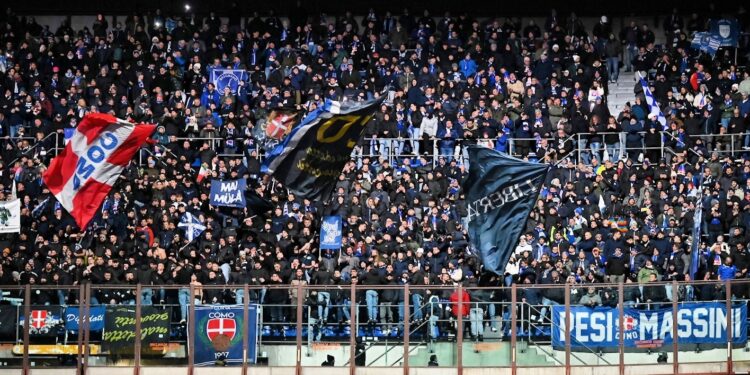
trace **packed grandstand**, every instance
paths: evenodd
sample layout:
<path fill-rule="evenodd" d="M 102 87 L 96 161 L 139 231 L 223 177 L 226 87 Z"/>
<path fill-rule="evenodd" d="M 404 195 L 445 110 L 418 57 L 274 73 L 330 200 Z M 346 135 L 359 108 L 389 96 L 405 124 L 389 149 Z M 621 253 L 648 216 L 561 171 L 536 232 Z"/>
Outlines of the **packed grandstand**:
<path fill-rule="evenodd" d="M 483 302 L 480 319 L 489 331 L 508 330 L 510 291 L 472 288 L 559 284 L 559 288 L 519 288 L 518 300 L 541 308 L 533 311 L 534 320 L 551 320 L 549 306 L 565 303 L 617 307 L 616 283 L 625 282 L 625 306 L 649 308 L 671 302 L 724 300 L 724 281 L 748 278 L 750 214 L 750 77 L 744 67 L 745 35 L 736 48 L 694 42 L 695 35 L 709 31 L 712 14 L 670 15 L 661 21 L 665 36 L 656 36 L 647 23 L 627 22 L 619 28 L 604 15 L 590 28 L 574 15 L 551 14 L 540 24 L 509 17 L 477 19 L 465 14 L 434 15 L 402 11 L 281 18 L 273 15 L 225 18 L 152 14 L 115 19 L 98 15 L 93 23 L 74 30 L 69 22 L 47 26 L 9 10 L 0 16 L 0 154 L 0 200 L 20 198 L 20 233 L 0 234 L 0 299 L 13 304 L 24 300 L 23 286 L 32 285 L 31 305 L 77 306 L 80 285 L 90 284 L 92 305 L 174 305 L 170 320 L 177 328 L 188 319 L 190 305 L 265 304 L 263 336 L 285 337 L 296 321 L 295 307 L 301 299 L 306 321 L 319 322 L 317 340 L 342 334 L 355 304 L 359 323 L 383 335 L 398 336 L 405 319 L 417 324 L 432 317 L 471 313 L 450 304 L 467 300 Z M 551 167 L 504 273 L 487 272 L 471 242 L 464 182 L 469 174 L 468 146 L 477 145 Z M 385 96 L 339 176 L 330 200 L 300 198 L 260 169 L 265 157 L 289 131 L 285 116 L 299 119 L 330 101 L 361 102 Z M 43 181 L 45 171 L 86 115 L 103 112 L 134 123 L 157 124 L 157 130 L 128 164 L 88 226 L 81 229 Z M 211 181 L 242 179 L 266 208 L 211 206 Z M 321 249 L 321 223 L 328 216 L 341 216 L 340 248 Z M 629 87 L 626 104 L 610 106 L 612 86 Z M 675 290 L 660 281 L 716 280 Z M 204 231 L 181 225 L 187 212 Z M 322 288 L 298 296 L 298 285 Z M 734 297 L 747 298 L 747 288 L 733 288 Z M 451 332 L 447 324 L 436 327 L 435 336 Z M 562 284 L 580 292 L 566 298 Z M 548 327 L 528 334 L 550 335 Z M 351 295 L 350 284 L 365 285 Z M 411 295 L 398 288 L 409 284 Z"/>

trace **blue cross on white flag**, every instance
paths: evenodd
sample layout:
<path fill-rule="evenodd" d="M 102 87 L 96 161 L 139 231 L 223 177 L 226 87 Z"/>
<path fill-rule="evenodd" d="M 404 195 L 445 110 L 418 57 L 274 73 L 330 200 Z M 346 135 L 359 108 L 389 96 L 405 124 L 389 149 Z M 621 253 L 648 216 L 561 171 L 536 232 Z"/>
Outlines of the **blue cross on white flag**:
<path fill-rule="evenodd" d="M 655 115 L 658 121 L 662 126 L 663 130 L 667 130 L 667 121 L 658 104 L 650 90 L 646 81 L 643 77 L 639 75 L 640 83 L 641 83 L 648 107 L 649 111 L 649 115 Z"/>
<path fill-rule="evenodd" d="M 202 232 L 206 230 L 206 226 L 201 223 L 200 220 L 189 212 L 186 212 L 181 218 L 180 222 L 177 226 L 183 229 L 185 233 L 185 237 L 191 242 L 196 238 L 200 236 Z"/>

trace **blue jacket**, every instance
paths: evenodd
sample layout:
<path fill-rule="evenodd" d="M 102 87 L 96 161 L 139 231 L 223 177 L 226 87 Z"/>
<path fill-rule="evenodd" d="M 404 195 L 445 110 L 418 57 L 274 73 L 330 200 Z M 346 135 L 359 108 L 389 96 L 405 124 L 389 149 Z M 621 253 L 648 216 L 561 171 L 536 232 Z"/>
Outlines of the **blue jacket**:
<path fill-rule="evenodd" d="M 443 127 L 438 130 L 437 137 L 441 139 L 439 143 L 440 143 L 440 147 L 454 147 L 456 143 L 456 139 L 459 138 L 459 130 L 455 127 L 451 128 L 449 132 L 446 128 Z"/>
<path fill-rule="evenodd" d="M 209 90 L 204 90 L 203 94 L 201 96 L 201 103 L 205 108 L 209 108 L 211 103 L 215 104 L 217 108 L 220 106 L 220 95 L 217 89 L 212 92 L 207 91 Z"/>
<path fill-rule="evenodd" d="M 476 62 L 472 59 L 466 60 L 468 59 L 462 59 L 459 63 L 459 67 L 462 74 L 467 78 L 474 75 L 475 74 L 477 70 L 477 66 Z"/>
<path fill-rule="evenodd" d="M 725 264 L 721 264 L 723 265 L 720 265 L 717 271 L 719 278 L 719 280 L 725 281 L 734 279 L 737 271 L 737 269 L 735 265 L 728 266 Z"/>

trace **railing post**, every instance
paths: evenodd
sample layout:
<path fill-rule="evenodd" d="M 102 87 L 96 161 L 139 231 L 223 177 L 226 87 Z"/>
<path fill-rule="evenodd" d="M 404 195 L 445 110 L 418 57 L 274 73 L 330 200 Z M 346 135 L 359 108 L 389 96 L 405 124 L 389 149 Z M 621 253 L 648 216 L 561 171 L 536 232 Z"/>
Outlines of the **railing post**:
<path fill-rule="evenodd" d="M 618 328 L 619 332 L 618 336 L 619 366 L 619 375 L 625 375 L 624 343 L 624 288 L 624 284 L 621 280 L 618 285 Z"/>
<path fill-rule="evenodd" d="M 195 326 L 195 286 L 191 283 L 189 286 L 189 306 L 187 327 L 188 327 L 186 331 L 188 332 L 186 339 L 188 347 L 188 375 L 193 375 L 194 371 L 195 355 L 195 349 L 193 341 L 193 337 L 194 333 L 190 328 Z M 140 296 L 137 296 L 136 301 L 139 302 L 140 300 Z"/>
<path fill-rule="evenodd" d="M 726 302 L 725 300 L 727 313 L 726 312 L 727 320 L 727 373 L 730 374 L 734 373 L 733 370 L 733 325 L 732 292 L 732 284 L 730 279 L 726 283 L 726 296 L 725 294 Z"/>
<path fill-rule="evenodd" d="M 25 375 L 30 375 L 29 347 L 29 334 L 31 314 L 31 288 L 29 284 L 26 284 L 24 288 L 24 315 L 23 338 L 23 357 L 22 364 L 23 368 L 22 373 Z"/>
<path fill-rule="evenodd" d="M 571 371 L 571 365 L 570 361 L 571 353 L 571 309 L 570 288 L 570 284 L 566 282 L 564 287 L 565 297 L 564 295 L 565 311 L 565 374 L 570 375 Z"/>
<path fill-rule="evenodd" d="M 357 314 L 358 310 L 358 306 L 356 306 L 356 284 L 352 283 L 350 287 L 350 341 L 349 339 L 350 352 L 349 365 L 350 375 L 354 375 L 355 371 L 354 363 L 355 364 L 356 339 L 358 323 L 358 318 Z"/>
<path fill-rule="evenodd" d="M 403 366 L 403 375 L 409 375 L 410 332 L 410 316 L 411 318 L 410 300 L 409 296 L 410 292 L 409 285 L 404 283 L 404 314 L 405 318 L 403 324 L 404 322 L 404 330 L 403 334 L 404 336 L 403 343 L 404 347 Z"/>
<path fill-rule="evenodd" d="M 243 354 L 242 371 L 242 375 L 247 375 L 248 363 L 247 365 L 248 360 L 249 342 L 249 329 L 243 329 Z M 249 288 L 247 284 L 243 284 L 243 320 L 247 326 L 249 319 Z"/>
<path fill-rule="evenodd" d="M 456 360 L 457 370 L 457 375 L 462 375 L 463 369 L 462 359 L 463 345 L 463 335 L 464 331 L 463 320 L 464 307 L 463 294 L 463 285 L 459 283 L 458 288 L 458 304 L 455 308 L 457 312 L 457 333 L 456 337 L 457 343 L 457 356 Z M 470 301 L 466 301 L 467 305 Z"/>
<path fill-rule="evenodd" d="M 79 329 L 83 328 L 84 336 L 84 356 L 83 369 L 82 367 L 83 374 L 87 374 L 89 364 L 90 348 L 90 324 L 84 324 L 81 328 L 79 325 Z M 86 283 L 84 287 L 83 293 L 85 300 L 85 302 L 83 306 L 87 316 L 90 316 L 91 304 L 91 283 Z"/>
<path fill-rule="evenodd" d="M 678 332 L 677 320 L 678 310 L 678 286 L 677 281 L 673 279 L 671 284 L 672 290 L 672 333 L 673 349 L 673 371 L 675 375 L 679 374 L 679 355 Z"/>
<path fill-rule="evenodd" d="M 517 355 L 516 357 L 517 344 L 517 284 L 512 282 L 511 291 L 511 304 L 510 308 L 511 322 L 510 326 L 511 336 L 511 375 L 517 375 Z"/>
<path fill-rule="evenodd" d="M 134 341 L 135 339 L 134 348 L 134 375 L 139 375 L 140 371 L 141 349 L 142 342 L 141 341 L 141 333 L 142 323 L 141 319 L 142 311 L 142 306 L 140 298 L 142 291 L 142 284 L 138 283 L 136 286 L 136 295 L 135 318 L 135 332 Z"/>
<path fill-rule="evenodd" d="M 78 332 L 77 339 L 77 344 L 78 346 L 76 363 L 77 374 L 85 374 L 82 370 L 83 362 L 84 347 L 83 343 L 84 339 L 84 326 L 89 324 L 83 324 L 81 320 L 79 320 Z M 85 289 L 83 284 L 79 284 L 78 287 L 79 304 L 78 305 L 79 313 L 79 317 L 85 309 L 84 304 L 84 297 Z"/>
<path fill-rule="evenodd" d="M 660 131 L 660 157 L 663 158 L 665 157 L 665 152 L 664 154 L 665 146 L 665 138 L 664 131 Z M 645 141 L 644 143 L 644 150 L 645 148 Z M 645 157 L 645 151 L 644 153 L 644 159 Z M 653 163 L 655 161 L 649 161 Z"/>
<path fill-rule="evenodd" d="M 576 135 L 576 143 L 575 147 L 577 151 L 577 164 L 581 164 L 582 159 L 580 158 L 582 157 L 581 142 L 580 143 L 581 137 L 579 133 L 577 134 Z"/>
<path fill-rule="evenodd" d="M 434 138 L 432 139 L 433 147 L 433 153 L 432 157 L 433 169 L 437 164 L 437 159 L 439 158 L 440 152 L 438 146 L 438 142 L 436 138 Z"/>
<path fill-rule="evenodd" d="M 303 289 L 301 283 L 296 286 L 297 299 L 296 304 L 296 358 L 297 374 L 301 375 L 302 342 L 302 332 L 303 324 L 302 326 L 303 314 Z M 312 333 L 313 332 L 308 332 L 308 338 Z"/>

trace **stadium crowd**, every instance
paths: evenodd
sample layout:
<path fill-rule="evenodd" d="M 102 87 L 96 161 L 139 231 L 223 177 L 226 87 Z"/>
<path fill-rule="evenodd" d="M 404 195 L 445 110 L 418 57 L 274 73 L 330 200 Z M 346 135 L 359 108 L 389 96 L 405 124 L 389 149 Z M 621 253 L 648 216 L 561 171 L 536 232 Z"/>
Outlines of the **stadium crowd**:
<path fill-rule="evenodd" d="M 367 308 L 362 321 L 403 322 L 403 302 L 411 303 L 416 321 L 433 312 L 423 308 L 430 297 L 457 302 L 467 299 L 495 303 L 510 298 L 506 293 L 473 291 L 469 297 L 430 286 L 494 286 L 572 283 L 581 288 L 573 302 L 590 305 L 617 304 L 612 289 L 596 290 L 597 283 L 623 281 L 643 288 L 628 288 L 624 300 L 630 304 L 665 302 L 673 298 L 711 300 L 721 295 L 721 283 L 675 291 L 649 282 L 690 279 L 692 233 L 696 206 L 703 209 L 697 278 L 725 280 L 748 277 L 750 212 L 750 136 L 728 138 L 724 135 L 747 133 L 750 79 L 723 48 L 715 58 L 689 48 L 692 33 L 705 29 L 707 15 L 671 15 L 664 20 L 667 44 L 657 46 L 650 26 L 633 23 L 618 31 L 605 16 L 590 30 L 574 15 L 550 14 L 542 25 L 510 17 L 480 20 L 464 15 L 373 11 L 356 19 L 352 14 L 283 17 L 253 14 L 244 24 L 236 11 L 223 23 L 217 14 L 173 16 L 157 12 L 114 20 L 98 15 L 92 25 L 74 31 L 68 23 L 41 26 L 31 17 L 19 17 L 9 10 L 0 16 L 0 143 L 0 201 L 8 198 L 14 180 L 22 203 L 22 233 L 1 236 L 0 285 L 91 285 L 98 303 L 180 303 L 183 321 L 191 297 L 202 303 L 236 303 L 246 298 L 271 305 L 294 304 L 302 297 L 321 321 L 350 320 L 348 293 L 332 290 L 299 297 L 296 288 L 268 288 L 244 297 L 241 285 L 373 286 L 358 293 L 356 302 Z M 388 97 L 342 172 L 331 202 L 312 202 L 287 193 L 283 186 L 261 173 L 260 163 L 269 142 L 261 125 L 274 109 L 310 111 L 327 99 L 361 101 L 387 92 Z M 468 245 L 465 199 L 460 185 L 469 170 L 463 152 L 468 144 L 478 144 L 534 161 L 554 164 L 504 276 L 488 274 Z M 128 167 L 88 229 L 82 232 L 41 182 L 41 174 L 63 142 L 65 129 L 73 128 L 89 112 L 107 112 L 132 121 L 159 124 L 153 140 Z M 610 114 L 606 97 L 620 70 L 644 72 L 669 123 L 665 135 L 636 86 L 632 101 L 616 117 Z M 246 177 L 249 186 L 274 206 L 267 212 L 209 206 L 210 180 Z M 327 214 L 345 218 L 342 251 L 317 249 L 320 219 Z M 236 93 L 218 91 L 210 81 L 211 70 L 226 67 L 249 71 Z M 518 298 L 536 306 L 564 302 L 562 289 L 522 289 Z M 191 243 L 176 226 L 186 210 L 201 218 L 208 230 Z M 77 293 L 35 291 L 33 304 L 74 304 Z M 139 284 L 144 287 L 142 296 L 96 287 Z M 378 285 L 415 285 L 408 297 L 398 290 L 376 290 Z M 271 322 L 290 320 L 282 308 L 271 308 Z M 196 285 L 194 297 L 188 289 L 164 290 L 163 285 Z M 673 153 L 661 154 L 662 136 Z M 197 173 L 203 164 L 211 171 L 205 179 Z M 738 287 L 734 294 L 746 298 L 747 291 Z"/>

